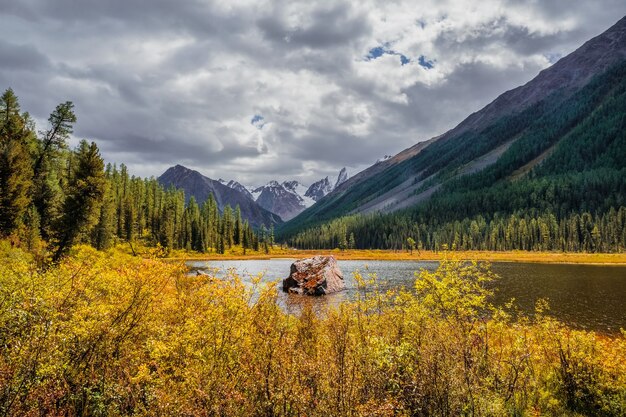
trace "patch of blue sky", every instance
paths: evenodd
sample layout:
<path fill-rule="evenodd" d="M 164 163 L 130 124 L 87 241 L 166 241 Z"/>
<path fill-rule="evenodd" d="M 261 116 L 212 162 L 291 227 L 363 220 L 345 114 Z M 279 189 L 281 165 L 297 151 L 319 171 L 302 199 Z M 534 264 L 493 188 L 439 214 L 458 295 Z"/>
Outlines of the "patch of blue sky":
<path fill-rule="evenodd" d="M 400 57 L 400 61 L 401 65 L 405 65 L 411 62 L 411 59 L 405 55 L 399 52 L 389 49 L 389 44 L 385 42 L 385 44 L 371 48 L 365 58 L 368 61 L 374 60 L 386 54 L 389 55 L 395 55 Z"/>
<path fill-rule="evenodd" d="M 432 69 L 434 66 L 434 61 L 430 60 L 429 59 L 428 61 L 424 55 L 420 55 L 420 56 L 418 59 L 418 61 L 419 65 L 427 69 Z"/>

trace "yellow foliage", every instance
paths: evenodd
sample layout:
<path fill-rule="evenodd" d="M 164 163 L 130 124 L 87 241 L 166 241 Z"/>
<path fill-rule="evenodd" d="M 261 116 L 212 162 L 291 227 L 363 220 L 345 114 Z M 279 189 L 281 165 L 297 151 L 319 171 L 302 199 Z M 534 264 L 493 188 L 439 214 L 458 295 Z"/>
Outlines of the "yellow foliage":
<path fill-rule="evenodd" d="M 591 264 L 605 264 L 622 265 L 626 264 L 626 252 L 616 253 L 553 252 L 527 251 L 514 250 L 510 251 L 452 251 L 457 259 L 496 262 L 552 263 Z M 244 254 L 243 249 L 234 246 L 223 254 L 211 253 L 203 253 L 179 250 L 168 254 L 169 259 L 179 260 L 183 259 L 192 260 L 215 260 L 289 258 L 301 258 L 314 256 L 320 254 L 320 250 L 300 250 L 275 246 L 271 248 L 267 254 L 263 251 L 253 251 L 249 250 Z M 446 257 L 449 252 L 445 251 L 416 251 L 412 253 L 405 251 L 383 250 L 335 250 L 324 250 L 323 253 L 330 254 L 341 260 L 391 260 L 438 261 Z"/>
<path fill-rule="evenodd" d="M 414 291 L 383 292 L 377 288 L 375 277 L 356 276 L 360 290 L 355 300 L 316 310 L 305 302 L 296 315 L 278 307 L 276 284 L 263 284 L 259 278 L 245 285 L 232 270 L 226 279 L 188 275 L 182 264 L 158 260 L 157 253 L 144 259 L 122 253 L 119 249 L 103 253 L 81 246 L 57 267 L 41 272 L 31 256 L 0 241 L 0 414 L 14 416 L 44 415 L 289 416 L 445 416 L 467 415 L 498 416 L 626 415 L 626 336 L 609 337 L 570 329 L 545 315 L 542 304 L 532 319 L 506 308 L 496 308 L 490 304 L 487 282 L 495 278 L 487 265 L 445 259 L 437 271 L 417 274 Z"/>

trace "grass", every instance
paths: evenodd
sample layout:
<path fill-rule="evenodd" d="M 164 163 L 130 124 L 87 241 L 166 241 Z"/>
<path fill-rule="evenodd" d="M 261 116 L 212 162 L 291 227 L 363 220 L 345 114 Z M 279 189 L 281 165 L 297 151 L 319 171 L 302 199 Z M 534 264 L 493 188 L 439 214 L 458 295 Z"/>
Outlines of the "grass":
<path fill-rule="evenodd" d="M 245 256 L 240 248 L 234 248 L 224 254 L 179 251 L 171 253 L 167 258 L 173 260 L 238 260 L 243 259 L 302 258 L 309 257 L 320 254 L 332 255 L 341 260 L 407 260 L 420 261 L 441 260 L 446 252 L 423 251 L 410 253 L 406 251 L 378 250 L 306 250 L 284 249 L 275 246 L 268 254 L 261 252 L 247 252 Z M 467 259 L 496 262 L 552 263 L 626 265 L 626 253 L 578 253 L 556 252 L 506 251 L 448 251 L 448 257 L 452 252 L 458 259 Z"/>

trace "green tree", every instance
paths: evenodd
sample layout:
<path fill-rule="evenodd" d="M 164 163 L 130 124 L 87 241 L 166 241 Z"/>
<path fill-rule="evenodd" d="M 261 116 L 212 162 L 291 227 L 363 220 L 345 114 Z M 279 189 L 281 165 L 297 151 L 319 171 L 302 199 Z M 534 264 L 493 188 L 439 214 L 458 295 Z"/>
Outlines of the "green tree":
<path fill-rule="evenodd" d="M 339 246 L 338 244 L 340 250 L 343 251 L 348 247 L 348 242 L 346 238 L 346 234 L 345 231 L 341 233 L 341 234 L 339 242 Z"/>
<path fill-rule="evenodd" d="M 114 207 L 113 193 L 111 189 L 110 183 L 109 183 L 106 190 L 100 210 L 99 218 L 93 234 L 92 245 L 98 249 L 102 250 L 110 248 L 113 244 L 115 234 Z"/>
<path fill-rule="evenodd" d="M 348 241 L 348 245 L 349 249 L 355 249 L 356 247 L 355 238 L 354 233 L 350 233 L 350 236 Z"/>
<path fill-rule="evenodd" d="M 410 250 L 411 256 L 415 247 L 416 243 L 414 239 L 412 237 L 408 237 L 407 240 L 407 245 Z"/>
<path fill-rule="evenodd" d="M 63 202 L 64 194 L 61 183 L 67 175 L 62 173 L 63 161 L 67 156 L 67 141 L 73 130 L 73 125 L 76 121 L 76 117 L 73 111 L 73 104 L 69 101 L 58 105 L 48 118 L 49 125 L 48 130 L 42 133 L 34 153 L 35 160 L 33 170 L 34 183 L 33 192 L 33 200 L 41 219 L 41 234 L 44 239 L 49 239 L 55 224 L 59 221 Z"/>
<path fill-rule="evenodd" d="M 234 222 L 235 220 L 234 227 L 234 245 L 241 245 L 243 240 L 243 224 L 241 214 L 241 210 L 238 204 L 235 209 Z"/>
<path fill-rule="evenodd" d="M 57 246 L 52 259 L 53 262 L 58 262 L 65 253 L 69 250 L 81 233 L 86 232 L 98 219 L 99 209 L 105 193 L 106 182 L 104 174 L 104 163 L 95 142 L 90 144 L 82 140 L 75 152 L 75 163 L 70 168 L 67 196 L 63 206 L 63 214 L 58 225 L 57 234 Z"/>
<path fill-rule="evenodd" d="M 25 118 L 21 115 L 18 100 L 12 90 L 8 88 L 0 99 L 0 235 L 10 235 L 22 222 L 23 216 L 31 200 L 29 193 L 32 186 L 32 172 L 30 156 L 27 149 L 27 141 L 30 134 Z"/>
<path fill-rule="evenodd" d="M 35 177 L 39 176 L 41 172 L 43 161 L 52 155 L 57 151 L 67 146 L 66 144 L 67 140 L 73 131 L 73 126 L 77 119 L 73 111 L 74 105 L 70 100 L 66 102 L 59 104 L 51 114 L 48 120 L 50 125 L 48 129 L 41 140 L 41 147 L 36 161 L 34 167 L 34 173 Z"/>

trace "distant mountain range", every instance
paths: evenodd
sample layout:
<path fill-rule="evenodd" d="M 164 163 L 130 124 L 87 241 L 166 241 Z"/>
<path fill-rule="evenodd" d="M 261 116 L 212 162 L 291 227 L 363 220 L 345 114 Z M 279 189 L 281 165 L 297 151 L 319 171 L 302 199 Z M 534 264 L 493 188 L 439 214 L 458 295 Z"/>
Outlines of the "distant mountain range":
<path fill-rule="evenodd" d="M 192 170 L 181 165 L 177 165 L 166 170 L 158 179 L 161 184 L 166 187 L 172 186 L 184 190 L 187 203 L 192 195 L 200 205 L 207 200 L 211 193 L 214 197 L 221 212 L 227 204 L 234 208 L 238 205 L 240 207 L 242 218 L 247 219 L 252 226 L 257 227 L 264 225 L 268 227 L 274 225 L 282 223 L 282 219 L 277 215 L 261 207 L 250 197 L 243 192 L 200 174 L 198 171 Z"/>
<path fill-rule="evenodd" d="M 280 183 L 276 181 L 271 181 L 264 186 L 253 188 L 252 193 L 256 202 L 262 207 L 270 211 L 279 215 L 282 219 L 286 221 L 291 219 L 330 193 L 338 186 L 344 183 L 349 178 L 345 166 L 340 172 L 336 180 L 333 182 L 327 177 L 312 184 L 308 188 L 297 181 L 287 181 Z"/>
<path fill-rule="evenodd" d="M 386 157 L 341 184 L 331 193 L 281 227 L 281 235 L 286 238 L 306 229 L 346 215 L 379 213 L 384 214 L 398 213 L 409 224 L 419 222 L 441 224 L 481 215 L 488 219 L 498 214 L 539 211 L 563 215 L 586 210 L 598 212 L 625 204 L 626 169 L 626 17 L 622 19 L 606 32 L 592 39 L 575 51 L 541 72 L 527 84 L 504 93 L 483 109 L 472 114 L 451 130 L 437 137 L 418 143 L 392 157 Z M 321 190 L 328 186 L 326 182 L 318 185 Z"/>
<path fill-rule="evenodd" d="M 331 192 L 337 187 L 347 181 L 348 177 L 346 168 L 342 169 L 336 179 L 332 182 L 327 177 L 307 187 L 296 181 L 271 181 L 266 185 L 258 187 L 246 187 L 234 180 L 227 181 L 223 179 L 214 180 L 181 165 L 177 165 L 165 171 L 157 180 L 166 187 L 173 186 L 184 190 L 187 202 L 192 195 L 201 205 L 212 193 L 221 211 L 227 205 L 234 207 L 239 205 L 244 219 L 248 219 L 251 225 L 258 228 L 262 225 L 268 227 L 273 224 L 279 224 L 294 217 Z"/>

